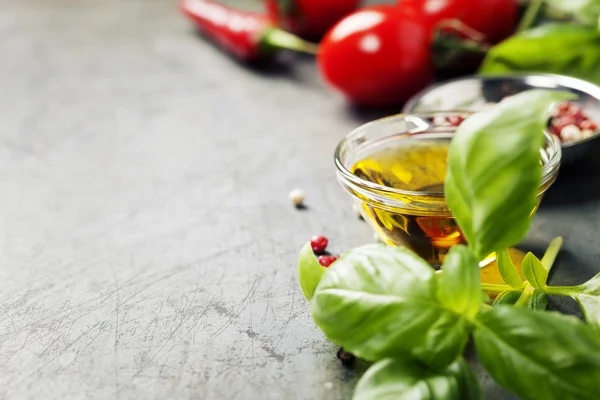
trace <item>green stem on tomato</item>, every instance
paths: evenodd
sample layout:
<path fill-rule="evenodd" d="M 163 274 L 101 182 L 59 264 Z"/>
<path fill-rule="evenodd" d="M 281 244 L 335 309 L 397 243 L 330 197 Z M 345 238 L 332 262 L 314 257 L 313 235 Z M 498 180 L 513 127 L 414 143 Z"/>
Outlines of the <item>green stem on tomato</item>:
<path fill-rule="evenodd" d="M 464 35 L 469 39 L 475 42 L 481 43 L 485 43 L 487 37 L 482 33 L 467 25 L 461 21 L 457 19 L 447 19 L 439 22 L 436 26 L 437 33 L 449 28 L 455 31 Z"/>
<path fill-rule="evenodd" d="M 510 290 L 511 290 L 514 289 L 507 285 L 496 284 L 492 284 L 484 283 L 482 281 L 481 286 L 482 290 L 492 293 L 501 293 Z"/>
<path fill-rule="evenodd" d="M 487 45 L 470 39 L 464 40 L 459 39 L 455 37 L 451 37 L 443 34 L 440 34 L 436 36 L 434 47 L 436 49 L 461 50 L 459 51 L 482 54 L 487 54 L 490 47 Z"/>
<path fill-rule="evenodd" d="M 539 12 L 544 0 L 530 0 L 528 5 L 522 18 L 517 29 L 517 32 L 520 32 L 529 28 L 532 26 Z"/>

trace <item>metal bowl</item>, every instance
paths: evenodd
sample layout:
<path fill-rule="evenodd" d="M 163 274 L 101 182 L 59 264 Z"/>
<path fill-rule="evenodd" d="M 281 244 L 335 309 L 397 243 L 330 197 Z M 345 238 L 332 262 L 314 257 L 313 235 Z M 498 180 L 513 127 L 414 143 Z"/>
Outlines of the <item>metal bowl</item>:
<path fill-rule="evenodd" d="M 551 74 L 527 74 L 525 75 L 506 75 L 489 77 L 469 76 L 443 82 L 429 87 L 417 94 L 406 103 L 403 112 L 412 114 L 417 113 L 441 111 L 480 111 L 489 103 L 497 103 L 506 97 L 526 90 L 539 88 L 571 91 L 579 96 L 575 102 L 581 106 L 589 117 L 596 122 L 600 122 L 600 87 L 586 81 L 570 77 Z M 562 144 L 563 162 L 567 163 L 577 160 L 599 143 L 600 129 L 593 136 L 578 141 Z"/>

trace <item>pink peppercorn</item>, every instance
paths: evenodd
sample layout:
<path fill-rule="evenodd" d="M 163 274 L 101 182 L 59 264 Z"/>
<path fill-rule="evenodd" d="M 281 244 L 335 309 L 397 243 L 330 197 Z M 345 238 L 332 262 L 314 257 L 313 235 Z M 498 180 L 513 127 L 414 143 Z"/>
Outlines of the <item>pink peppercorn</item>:
<path fill-rule="evenodd" d="M 328 244 L 328 240 L 326 237 L 322 236 L 312 236 L 310 239 L 311 246 L 313 251 L 317 254 L 320 254 L 324 252 Z"/>

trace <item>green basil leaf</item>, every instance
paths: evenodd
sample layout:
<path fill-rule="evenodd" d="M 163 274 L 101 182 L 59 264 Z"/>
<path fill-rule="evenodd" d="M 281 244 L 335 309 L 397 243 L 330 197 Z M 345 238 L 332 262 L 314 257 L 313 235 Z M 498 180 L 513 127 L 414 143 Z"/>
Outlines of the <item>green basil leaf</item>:
<path fill-rule="evenodd" d="M 567 400 L 582 399 L 596 400 L 600 391 L 600 339 L 596 332 L 574 317 L 551 312 L 533 312 L 526 309 L 503 306 L 491 309 L 481 314 L 474 332 L 474 339 L 479 359 L 494 378 L 503 386 L 524 400 L 553 399 Z"/>
<path fill-rule="evenodd" d="M 317 288 L 311 302 L 311 312 L 314 320 L 330 340 L 360 358 L 370 361 L 377 361 L 385 358 L 410 356 L 437 368 L 443 368 L 450 364 L 462 351 L 467 341 L 470 324 L 466 319 L 447 308 L 437 298 L 437 281 L 433 268 L 407 248 L 381 245 L 367 245 L 350 251 L 328 268 Z"/>
<path fill-rule="evenodd" d="M 577 287 L 577 293 L 570 294 L 579 304 L 587 322 L 592 325 L 600 326 L 600 273 L 590 280 Z"/>
<path fill-rule="evenodd" d="M 594 27 L 598 25 L 598 20 L 600 16 L 600 0 L 546 0 L 546 4 L 553 9 L 575 17 L 579 21 Z"/>
<path fill-rule="evenodd" d="M 596 295 L 577 294 L 573 296 L 580 306 L 583 313 L 586 321 L 591 325 L 600 326 L 600 297 Z"/>
<path fill-rule="evenodd" d="M 465 360 L 461 358 L 442 371 L 439 372 L 426 368 L 421 364 L 402 359 L 385 359 L 376 363 L 365 373 L 356 386 L 353 399 L 358 400 L 478 400 L 482 398 L 481 391 L 477 381 Z"/>
<path fill-rule="evenodd" d="M 529 301 L 528 305 L 529 309 L 536 311 L 544 311 L 547 306 L 547 296 L 543 289 L 535 289 Z"/>
<path fill-rule="evenodd" d="M 493 306 L 508 305 L 514 305 L 521 296 L 524 290 L 512 290 L 510 291 L 506 291 L 499 294 L 496 298 L 492 304 Z"/>
<path fill-rule="evenodd" d="M 298 274 L 300 286 L 306 299 L 310 301 L 317 286 L 326 270 L 318 261 L 313 252 L 310 242 L 304 245 L 300 253 L 298 263 Z"/>
<path fill-rule="evenodd" d="M 522 262 L 522 272 L 525 277 L 531 286 L 536 289 L 540 289 L 545 287 L 548 277 L 548 271 L 542 264 L 539 259 L 530 252 L 527 253 Z"/>
<path fill-rule="evenodd" d="M 572 93 L 537 89 L 523 92 L 506 99 L 489 111 L 477 113 L 469 117 L 458 127 L 449 149 L 448 168 L 445 186 L 446 199 L 472 251 L 478 259 L 483 259 L 495 250 L 510 247 L 523 239 L 530 225 L 530 216 L 536 204 L 536 197 L 541 179 L 540 148 L 543 142 L 543 130 L 546 125 L 549 107 L 553 102 L 574 98 Z"/>
<path fill-rule="evenodd" d="M 497 262 L 499 269 L 500 274 L 504 281 L 510 286 L 516 289 L 520 289 L 524 287 L 524 283 L 521 278 L 518 274 L 514 265 L 511 259 L 507 248 L 496 251 Z"/>
<path fill-rule="evenodd" d="M 482 305 L 480 268 L 478 262 L 466 246 L 458 245 L 451 248 L 449 252 L 444 259 L 442 267 L 442 273 L 438 275 L 438 288 L 437 293 L 439 301 L 447 307 L 458 314 L 462 314 L 469 319 L 474 318 L 478 313 Z"/>
<path fill-rule="evenodd" d="M 546 24 L 517 34 L 495 46 L 489 51 L 480 68 L 479 73 L 485 75 L 503 74 L 515 72 L 538 72 L 562 74 L 600 83 L 600 33 L 597 29 L 571 24 Z M 573 0 L 558 0 L 567 4 Z"/>

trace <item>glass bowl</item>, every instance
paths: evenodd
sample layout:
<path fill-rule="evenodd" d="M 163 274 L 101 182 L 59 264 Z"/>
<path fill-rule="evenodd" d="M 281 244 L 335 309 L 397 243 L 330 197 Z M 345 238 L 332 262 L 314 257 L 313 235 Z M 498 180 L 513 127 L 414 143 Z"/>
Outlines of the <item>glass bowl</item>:
<path fill-rule="evenodd" d="M 444 198 L 443 184 L 433 188 L 423 188 L 419 190 L 402 190 L 382 185 L 363 178 L 352 172 L 352 168 L 357 162 L 365 159 L 393 142 L 395 147 L 400 144 L 409 151 L 415 146 L 405 146 L 403 141 L 410 145 L 423 140 L 450 141 L 456 129 L 445 122 L 449 118 L 466 118 L 471 113 L 465 112 L 448 112 L 444 113 L 403 114 L 377 120 L 364 125 L 353 131 L 340 142 L 335 152 L 335 161 L 338 179 L 343 188 L 352 195 L 364 218 L 380 236 L 383 241 L 391 245 L 408 247 L 434 266 L 439 266 L 451 246 L 466 242 Z M 544 193 L 556 179 L 561 162 L 561 148 L 559 140 L 552 134 L 545 132 L 546 144 L 540 151 L 542 170 L 542 178 L 538 193 L 538 205 Z"/>

